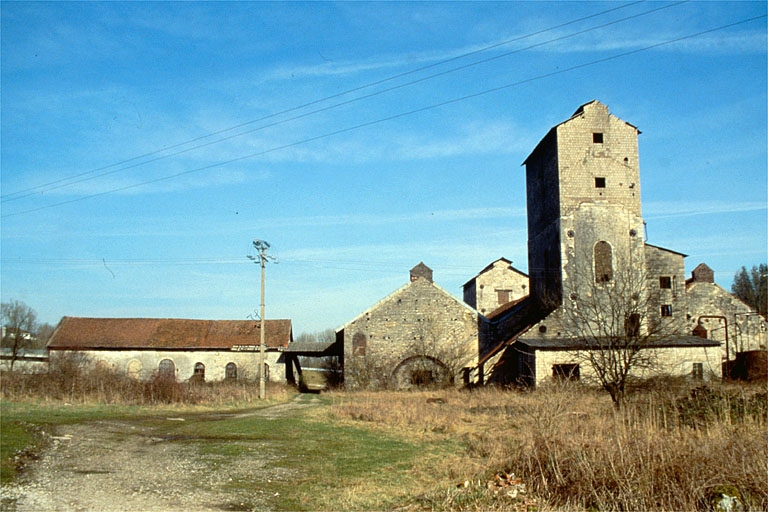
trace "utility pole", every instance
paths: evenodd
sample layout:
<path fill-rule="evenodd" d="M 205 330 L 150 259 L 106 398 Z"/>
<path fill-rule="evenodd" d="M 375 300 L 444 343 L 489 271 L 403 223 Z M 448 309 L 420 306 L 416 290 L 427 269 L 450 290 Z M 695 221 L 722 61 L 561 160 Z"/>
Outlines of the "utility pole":
<path fill-rule="evenodd" d="M 266 262 L 275 258 L 267 254 L 267 250 L 271 247 L 269 243 L 255 238 L 252 245 L 256 249 L 257 255 L 248 255 L 248 258 L 261 265 L 261 291 L 260 314 L 260 348 L 259 377 L 260 381 L 259 390 L 259 399 L 266 400 L 266 374 L 265 370 L 266 354 L 265 333 L 266 329 L 265 312 L 265 270 Z"/>

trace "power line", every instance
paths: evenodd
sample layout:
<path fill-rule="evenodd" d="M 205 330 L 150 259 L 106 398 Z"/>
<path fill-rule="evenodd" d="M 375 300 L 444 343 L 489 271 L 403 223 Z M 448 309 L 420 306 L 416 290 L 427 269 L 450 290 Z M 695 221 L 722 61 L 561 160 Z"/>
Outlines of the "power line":
<path fill-rule="evenodd" d="M 488 46 L 376 81 L 256 119 L 252 120 L 160 149 L 71 176 L 0 196 L 1 202 L 10 202 L 33 195 L 38 191 L 44 192 L 61 188 L 143 165 L 205 147 L 261 130 L 329 110 L 430 79 L 439 76 L 492 60 L 488 59 L 456 68 L 428 77 L 330 106 L 277 122 L 269 124 L 175 152 L 153 158 L 126 166 L 123 165 L 181 147 L 260 122 L 264 121 L 330 100 L 379 85 L 454 61 L 458 60 L 577 23 L 644 2 L 646 0 L 639 0 L 531 33 Z M 689 0 L 679 2 L 651 10 L 647 12 L 576 33 L 582 33 L 680 4 Z M 544 43 L 494 57 L 495 59 L 548 43 Z M 88 176 L 115 167 L 120 168 L 93 176 Z M 565 39 L 558 38 L 549 42 Z"/>
<path fill-rule="evenodd" d="M 431 110 L 494 93 L 524 84 L 559 75 L 621 58 L 725 29 L 760 19 L 764 19 L 767 15 L 761 15 L 669 40 L 595 60 L 561 69 L 485 90 L 440 102 L 408 111 L 354 125 L 344 128 L 234 158 L 141 182 L 116 188 L 30 209 L 3 215 L 2 218 L 10 217 L 64 205 L 160 182 L 265 155 L 342 134 Z"/>

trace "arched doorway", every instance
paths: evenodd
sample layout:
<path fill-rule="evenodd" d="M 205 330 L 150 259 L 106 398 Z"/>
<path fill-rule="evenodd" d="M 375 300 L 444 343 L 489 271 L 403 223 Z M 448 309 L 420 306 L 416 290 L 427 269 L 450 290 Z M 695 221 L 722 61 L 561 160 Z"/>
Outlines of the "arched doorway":
<path fill-rule="evenodd" d="M 454 376 L 448 367 L 441 361 L 433 357 L 424 355 L 420 355 L 407 358 L 399 363 L 392 373 L 393 383 L 397 389 L 430 388 L 441 388 L 453 385 Z"/>

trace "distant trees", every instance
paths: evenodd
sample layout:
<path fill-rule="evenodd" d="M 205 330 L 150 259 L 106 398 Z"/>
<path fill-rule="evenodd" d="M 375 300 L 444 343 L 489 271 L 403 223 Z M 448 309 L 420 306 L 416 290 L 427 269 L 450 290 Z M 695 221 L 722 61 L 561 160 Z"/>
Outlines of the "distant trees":
<path fill-rule="evenodd" d="M 296 337 L 294 341 L 297 342 L 315 342 L 322 343 L 331 342 L 335 341 L 335 330 L 331 328 L 322 331 L 314 332 L 303 332 Z"/>
<path fill-rule="evenodd" d="M 0 306 L 3 330 L 3 334 L 1 342 L 3 348 L 10 349 L 11 354 L 10 365 L 12 371 L 14 364 L 24 350 L 24 349 L 36 347 L 38 342 L 37 341 L 36 333 L 38 326 L 36 312 L 22 301 L 14 300 L 2 303 Z"/>
<path fill-rule="evenodd" d="M 734 295 L 756 311 L 765 318 L 768 319 L 768 265 L 764 264 L 758 266 L 754 266 L 748 271 L 743 265 L 740 271 L 736 273 L 731 290 Z"/>

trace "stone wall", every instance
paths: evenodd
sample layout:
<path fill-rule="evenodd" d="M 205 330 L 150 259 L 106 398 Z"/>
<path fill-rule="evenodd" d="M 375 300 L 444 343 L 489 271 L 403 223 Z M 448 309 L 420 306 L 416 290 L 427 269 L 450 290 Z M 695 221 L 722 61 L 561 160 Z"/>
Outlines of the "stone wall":
<path fill-rule="evenodd" d="M 559 172 L 560 216 L 567 215 L 583 203 L 601 201 L 622 205 L 634 215 L 641 216 L 641 206 L 637 136 L 639 130 L 609 113 L 608 107 L 598 102 L 593 102 L 583 106 L 579 113 L 567 121 L 557 126 L 557 145 Z"/>
<path fill-rule="evenodd" d="M 381 301 L 343 327 L 344 349 L 345 383 L 351 387 L 373 385 L 387 385 L 394 371 L 404 360 L 420 354 L 425 354 L 438 360 L 450 369 L 456 383 L 461 383 L 461 368 L 476 366 L 478 355 L 478 318 L 476 312 L 435 284 L 424 278 L 417 278 Z M 371 378 L 374 382 L 362 382 Z"/>
<path fill-rule="evenodd" d="M 722 357 L 732 360 L 738 352 L 766 349 L 766 333 L 768 326 L 763 318 L 755 313 L 744 303 L 715 283 L 714 282 L 694 282 L 687 285 L 686 292 L 688 309 L 687 320 L 687 330 L 692 333 L 698 327 L 700 333 L 710 339 L 723 342 Z M 726 336 L 729 343 L 726 347 Z M 702 327 L 706 332 L 700 330 Z"/>
<path fill-rule="evenodd" d="M 482 314 L 488 314 L 504 304 L 520 299 L 528 294 L 529 281 L 527 276 L 512 268 L 509 263 L 503 260 L 497 260 L 486 270 L 480 273 L 473 281 L 469 291 L 474 294 L 468 302 L 466 294 L 464 300 Z"/>
<path fill-rule="evenodd" d="M 174 363 L 176 378 L 181 381 L 190 379 L 194 373 L 195 364 L 202 363 L 205 367 L 205 381 L 220 381 L 225 379 L 225 371 L 227 363 L 234 363 L 237 368 L 238 379 L 258 379 L 259 352 L 217 351 L 195 351 L 115 350 L 84 350 L 73 352 L 85 356 L 95 363 L 107 364 L 111 368 L 121 372 L 125 372 L 139 379 L 149 379 L 158 371 L 161 360 L 169 359 Z M 285 369 L 280 352 L 268 351 L 266 355 L 266 363 L 268 367 L 268 378 L 270 382 L 285 382 Z M 51 357 L 72 352 L 57 350 L 51 352 Z"/>
<path fill-rule="evenodd" d="M 653 368 L 638 368 L 630 374 L 634 377 L 643 378 L 666 375 L 673 376 L 693 376 L 695 363 L 701 364 L 703 372 L 702 378 L 706 380 L 716 380 L 722 377 L 719 350 L 715 348 L 699 347 L 670 347 L 666 348 L 652 349 L 657 363 Z M 587 362 L 585 354 L 579 351 L 535 350 L 535 383 L 540 384 L 553 380 L 553 365 L 578 364 L 580 372 L 580 379 L 589 382 L 595 382 L 595 375 L 593 370 Z"/>
<path fill-rule="evenodd" d="M 684 255 L 654 246 L 645 244 L 646 262 L 646 278 L 649 296 L 648 304 L 649 308 L 648 319 L 651 324 L 651 328 L 661 325 L 662 321 L 669 321 L 669 331 L 679 334 L 691 335 L 691 330 L 686 326 L 687 300 L 685 285 L 685 268 Z M 670 315 L 662 318 L 662 308 L 665 315 Z"/>

